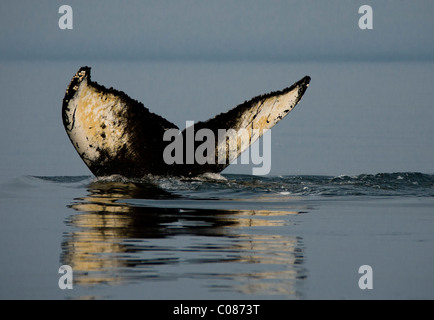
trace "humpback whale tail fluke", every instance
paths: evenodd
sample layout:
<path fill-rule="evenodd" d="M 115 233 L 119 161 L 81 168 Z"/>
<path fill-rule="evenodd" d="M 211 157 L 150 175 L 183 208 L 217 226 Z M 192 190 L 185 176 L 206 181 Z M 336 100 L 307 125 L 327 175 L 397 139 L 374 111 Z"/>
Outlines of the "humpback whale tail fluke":
<path fill-rule="evenodd" d="M 166 161 L 165 154 L 166 148 L 173 143 L 164 137 L 168 130 L 180 132 L 176 125 L 158 115 L 151 112 L 141 103 L 131 98 L 123 92 L 112 88 L 108 88 L 91 81 L 90 67 L 81 67 L 73 77 L 66 90 L 62 107 L 62 118 L 65 129 L 73 145 L 82 159 L 95 176 L 120 175 L 133 178 L 140 178 L 146 175 L 196 176 L 205 173 L 219 173 L 263 134 L 267 130 L 271 128 L 287 115 L 298 103 L 309 85 L 310 77 L 305 77 L 286 89 L 258 96 L 241 104 L 236 107 L 209 120 L 194 124 L 194 131 L 205 129 L 217 138 L 222 130 L 229 134 L 215 141 L 212 152 L 208 152 L 208 159 L 212 160 L 205 163 L 195 160 L 191 162 L 185 160 L 191 150 L 188 147 L 189 128 L 184 129 L 175 139 L 180 139 L 181 159 L 172 163 Z M 229 145 L 227 139 L 235 135 L 235 143 Z M 231 156 L 221 161 L 222 153 L 231 153 Z M 199 143 L 193 139 L 194 149 Z"/>

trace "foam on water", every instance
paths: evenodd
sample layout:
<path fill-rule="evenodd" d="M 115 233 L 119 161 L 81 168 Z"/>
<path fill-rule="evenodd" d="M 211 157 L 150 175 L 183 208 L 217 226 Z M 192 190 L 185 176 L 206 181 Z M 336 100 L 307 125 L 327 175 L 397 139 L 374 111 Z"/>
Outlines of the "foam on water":
<path fill-rule="evenodd" d="M 301 175 L 289 176 L 266 177 L 246 175 L 219 175 L 211 174 L 189 179 L 172 177 L 148 176 L 142 179 L 131 179 L 116 175 L 106 177 L 72 176 L 35 177 L 27 176 L 16 179 L 13 183 L 17 187 L 43 186 L 44 182 L 57 184 L 61 186 L 75 186 L 79 187 L 93 183 L 106 184 L 114 183 L 127 184 L 132 183 L 137 185 L 146 186 L 164 190 L 180 196 L 201 198 L 203 196 L 217 198 L 245 197 L 250 199 L 267 195 L 322 196 L 326 197 L 341 196 L 401 196 L 434 197 L 434 175 L 414 172 L 363 174 L 352 176 L 345 175 L 333 176 L 307 176 Z"/>

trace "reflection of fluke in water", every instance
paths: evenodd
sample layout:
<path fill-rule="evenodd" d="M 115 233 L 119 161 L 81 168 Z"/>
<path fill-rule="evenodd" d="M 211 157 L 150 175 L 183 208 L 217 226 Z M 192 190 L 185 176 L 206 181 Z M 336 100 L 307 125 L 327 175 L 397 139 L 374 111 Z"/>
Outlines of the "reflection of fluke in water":
<path fill-rule="evenodd" d="M 302 242 L 300 238 L 289 235 L 256 234 L 248 231 L 252 227 L 266 228 L 288 224 L 288 215 L 298 214 L 298 211 L 200 209 L 181 206 L 184 200 L 191 204 L 190 199 L 179 198 L 151 184 L 142 183 L 95 181 L 88 186 L 89 193 L 86 197 L 76 200 L 69 206 L 77 211 L 66 220 L 71 229 L 63 236 L 61 263 L 69 265 L 74 269 L 74 282 L 78 285 L 96 285 L 101 283 L 114 284 L 132 281 L 166 280 L 191 277 L 191 268 L 196 269 L 197 265 L 201 265 L 198 275 L 221 281 L 230 281 L 233 288 L 246 293 L 271 292 L 276 289 L 281 293 L 293 291 L 296 280 L 304 277 L 302 268 L 298 267 L 303 264 Z M 235 272 L 218 267 L 219 271 L 215 271 L 212 265 L 219 266 L 223 263 L 246 264 L 246 271 Z M 164 266 L 177 265 L 177 273 L 163 274 Z M 176 201 L 180 208 L 174 208 L 160 205 L 165 202 Z M 161 199 L 157 202 L 160 207 L 151 206 L 147 199 Z M 269 269 L 263 265 L 273 265 Z"/>
<path fill-rule="evenodd" d="M 170 141 L 164 141 L 163 136 L 168 129 L 178 129 L 177 126 L 160 116 L 150 112 L 143 104 L 112 88 L 108 89 L 90 80 L 90 67 L 82 67 L 73 77 L 67 89 L 63 100 L 62 115 L 64 127 L 73 145 L 85 163 L 95 176 L 106 176 L 118 173 L 123 176 L 140 178 L 148 174 L 183 176 L 194 176 L 206 173 L 219 173 L 229 165 L 230 161 L 200 164 L 196 162 L 188 162 L 168 164 L 164 161 L 163 154 Z M 219 129 L 241 131 L 247 136 L 235 151 L 237 157 L 261 136 L 266 130 L 271 128 L 287 115 L 301 99 L 311 79 L 307 76 L 288 88 L 253 98 L 225 113 L 220 114 L 209 120 L 195 124 L 195 130 L 210 129 L 217 138 Z M 217 158 L 219 150 L 226 150 L 226 139 L 215 142 L 215 155 Z M 184 143 L 183 157 L 186 157 L 186 147 Z M 186 129 L 181 133 L 186 136 Z"/>

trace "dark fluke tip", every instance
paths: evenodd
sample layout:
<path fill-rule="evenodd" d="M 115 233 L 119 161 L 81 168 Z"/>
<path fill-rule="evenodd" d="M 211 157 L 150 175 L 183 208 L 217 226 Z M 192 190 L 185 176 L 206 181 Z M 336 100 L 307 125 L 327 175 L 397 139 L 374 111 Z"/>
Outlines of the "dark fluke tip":
<path fill-rule="evenodd" d="M 304 78 L 300 80 L 300 83 L 304 85 L 309 85 L 310 81 L 311 81 L 311 77 L 309 76 L 305 76 Z"/>

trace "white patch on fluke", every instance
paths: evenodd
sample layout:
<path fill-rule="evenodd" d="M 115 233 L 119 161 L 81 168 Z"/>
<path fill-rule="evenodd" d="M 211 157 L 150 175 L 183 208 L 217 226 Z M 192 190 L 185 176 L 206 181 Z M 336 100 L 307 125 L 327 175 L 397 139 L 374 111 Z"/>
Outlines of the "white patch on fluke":
<path fill-rule="evenodd" d="M 300 96 L 298 85 L 292 90 L 283 94 L 266 98 L 259 101 L 252 107 L 241 115 L 237 122 L 236 128 L 227 131 L 226 137 L 229 138 L 224 140 L 219 137 L 218 152 L 220 158 L 223 153 L 227 155 L 225 158 L 232 162 L 252 144 L 282 119 L 294 108 L 297 103 Z"/>
<path fill-rule="evenodd" d="M 119 97 L 117 97 L 112 94 L 102 94 L 92 87 L 87 85 L 87 81 L 81 81 L 75 95 L 69 102 L 68 118 L 70 119 L 69 130 L 70 137 L 79 154 L 88 165 L 95 161 L 101 156 L 100 149 L 112 156 L 117 155 L 121 148 L 130 146 L 128 133 L 126 129 L 126 122 L 122 115 L 126 108 Z"/>

